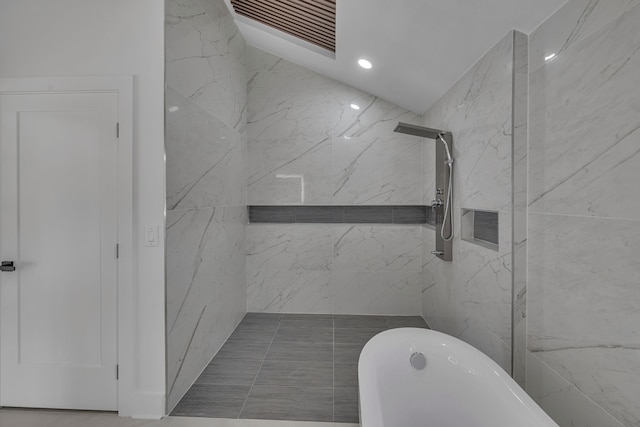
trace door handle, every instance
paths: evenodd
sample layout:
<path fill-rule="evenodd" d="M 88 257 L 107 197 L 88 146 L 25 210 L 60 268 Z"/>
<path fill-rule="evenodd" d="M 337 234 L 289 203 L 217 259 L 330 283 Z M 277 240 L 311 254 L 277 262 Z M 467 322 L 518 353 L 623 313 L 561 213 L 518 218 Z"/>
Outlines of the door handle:
<path fill-rule="evenodd" d="M 11 272 L 16 270 L 15 266 L 13 261 L 2 261 L 0 267 L 0 271 L 4 271 Z"/>

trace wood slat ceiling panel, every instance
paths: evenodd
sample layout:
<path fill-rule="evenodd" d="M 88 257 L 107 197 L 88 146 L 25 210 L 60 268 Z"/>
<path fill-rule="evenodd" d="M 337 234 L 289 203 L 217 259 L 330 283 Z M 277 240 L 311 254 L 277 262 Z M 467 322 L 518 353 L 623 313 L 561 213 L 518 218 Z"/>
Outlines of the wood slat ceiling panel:
<path fill-rule="evenodd" d="M 299 38 L 328 50 L 335 52 L 335 20 L 336 0 L 230 0 L 236 13 Z"/>

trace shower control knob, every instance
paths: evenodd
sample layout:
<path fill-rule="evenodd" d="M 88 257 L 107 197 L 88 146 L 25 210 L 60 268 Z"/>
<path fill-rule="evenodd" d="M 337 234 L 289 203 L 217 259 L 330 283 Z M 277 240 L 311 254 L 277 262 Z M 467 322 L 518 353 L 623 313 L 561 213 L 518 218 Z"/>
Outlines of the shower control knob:
<path fill-rule="evenodd" d="M 439 251 L 435 250 L 437 251 L 431 251 L 431 254 L 437 256 L 442 256 L 444 255 L 444 251 Z"/>
<path fill-rule="evenodd" d="M 432 200 L 431 205 L 434 208 L 443 206 L 443 201 L 439 199 L 435 199 L 437 200 Z"/>
<path fill-rule="evenodd" d="M 437 188 L 435 192 L 436 196 L 439 196 L 444 195 L 444 190 L 440 188 Z"/>

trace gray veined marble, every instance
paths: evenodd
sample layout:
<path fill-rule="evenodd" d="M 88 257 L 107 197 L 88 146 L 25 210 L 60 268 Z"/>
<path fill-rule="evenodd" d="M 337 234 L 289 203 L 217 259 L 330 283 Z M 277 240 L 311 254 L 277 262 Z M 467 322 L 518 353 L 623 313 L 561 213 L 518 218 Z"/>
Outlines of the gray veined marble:
<path fill-rule="evenodd" d="M 166 87 L 167 217 L 167 382 L 167 408 L 171 410 L 235 327 L 246 311 L 245 241 L 246 207 L 246 103 L 245 44 L 223 0 L 167 0 L 166 5 L 165 45 Z"/>
<path fill-rule="evenodd" d="M 237 131 L 242 132 L 244 128 L 246 109 L 246 77 L 244 57 L 245 44 L 228 12 L 224 13 L 220 6 L 225 6 L 218 1 L 209 1 L 206 8 L 198 0 L 182 1 L 169 0 L 167 8 L 166 65 L 166 83 L 187 98 Z"/>
<path fill-rule="evenodd" d="M 545 58 L 552 54 L 560 55 L 574 44 L 586 38 L 627 11 L 640 3 L 638 0 L 573 0 L 568 2 L 550 18 L 542 24 L 531 34 L 530 49 L 531 71 L 533 72 L 545 64 Z"/>
<path fill-rule="evenodd" d="M 333 186 L 332 199 L 335 204 L 419 204 L 422 196 L 421 167 L 421 155 L 424 143 L 420 138 L 408 136 L 396 136 L 390 134 L 371 137 L 337 137 L 333 139 Z"/>
<path fill-rule="evenodd" d="M 639 393 L 640 368 L 637 363 L 640 352 L 640 333 L 636 325 L 640 323 L 636 302 L 640 296 L 640 291 L 635 282 L 640 265 L 637 255 L 640 251 L 640 222 L 550 215 L 530 215 L 529 251 L 530 255 L 529 302 L 529 349 L 548 365 L 573 382 L 591 398 L 606 408 L 619 407 L 626 408 L 620 414 L 630 425 L 640 420 L 640 407 L 633 397 Z"/>
<path fill-rule="evenodd" d="M 331 190 L 331 169 L 326 166 L 330 164 L 332 147 L 330 138 L 253 139 L 249 139 L 248 152 L 248 166 L 249 170 L 248 183 L 249 199 L 251 204 L 259 205 L 296 204 L 330 204 L 332 199 Z"/>
<path fill-rule="evenodd" d="M 454 139 L 454 223 L 453 262 L 443 262 L 429 253 L 434 248 L 435 230 L 423 227 L 422 304 L 423 316 L 433 328 L 463 339 L 489 355 L 507 371 L 511 371 L 512 247 L 512 188 L 514 117 L 513 113 L 514 89 L 514 42 L 517 36 L 511 31 L 466 73 L 424 116 L 424 125 L 450 130 Z M 497 211 L 499 216 L 499 252 L 460 240 L 460 213 L 462 208 Z M 433 181 L 427 181 L 422 202 L 427 203 L 434 198 Z M 432 150 L 426 149 L 423 153 L 425 169 L 435 162 Z M 522 122 L 517 129 L 522 132 Z"/>
<path fill-rule="evenodd" d="M 169 110 L 167 114 L 167 209 L 186 209 L 198 207 L 229 206 L 240 205 L 245 202 L 245 177 L 243 171 L 244 160 L 246 153 L 245 138 L 213 116 L 209 114 L 170 88 L 166 88 L 166 99 Z"/>
<path fill-rule="evenodd" d="M 410 271 L 421 272 L 422 240 L 421 226 L 355 226 L 338 226 L 332 227 L 333 239 L 333 271 Z"/>
<path fill-rule="evenodd" d="M 247 271 L 247 306 L 249 311 L 268 312 L 317 313 L 332 313 L 333 292 L 330 271 L 308 271 L 300 270 L 296 271 L 282 270 L 277 271 L 257 270 Z"/>
<path fill-rule="evenodd" d="M 640 8 L 636 7 L 588 38 L 574 44 L 546 66 L 531 75 L 531 137 L 529 158 L 531 164 L 529 205 L 532 212 L 536 212 L 640 219 L 640 199 L 630 196 L 634 191 L 640 156 L 640 94 L 629 88 L 635 85 L 640 64 L 640 38 L 637 27 L 640 17 Z M 600 53 L 594 56 L 594 48 Z"/>
<path fill-rule="evenodd" d="M 561 424 L 617 426 L 639 424 L 640 406 L 635 398 L 640 392 L 638 317 L 636 303 L 640 297 L 636 283 L 640 266 L 637 261 L 640 218 L 640 205 L 635 190 L 640 162 L 640 121 L 638 117 L 640 98 L 635 89 L 640 71 L 640 38 L 637 30 L 640 23 L 640 3 L 636 1 L 569 1 L 532 35 L 532 59 L 539 62 L 533 66 L 530 83 L 529 205 L 527 310 L 528 338 L 527 369 L 546 380 L 526 384 L 532 394 Z M 543 64 L 536 58 L 550 48 L 558 56 Z"/>
<path fill-rule="evenodd" d="M 248 271 L 269 270 L 289 270 L 330 271 L 332 262 L 332 253 L 331 234 L 328 226 L 316 225 L 290 225 L 249 225 L 247 232 L 247 243 L 246 247 Z"/>

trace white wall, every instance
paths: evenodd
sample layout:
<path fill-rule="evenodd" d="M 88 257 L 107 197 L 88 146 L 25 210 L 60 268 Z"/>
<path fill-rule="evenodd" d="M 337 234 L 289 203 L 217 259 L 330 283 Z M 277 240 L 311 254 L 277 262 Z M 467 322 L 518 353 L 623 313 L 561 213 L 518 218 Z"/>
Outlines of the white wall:
<path fill-rule="evenodd" d="M 164 58 L 164 3 L 156 0 L 112 0 L 108 1 L 90 0 L 3 0 L 0 4 L 0 77 L 111 75 L 135 75 L 134 104 L 134 231 L 141 238 L 140 228 L 145 225 L 157 225 L 164 230 L 165 182 L 163 98 Z M 165 384 L 164 288 L 164 238 L 162 234 L 159 247 L 148 248 L 140 244 L 140 239 L 134 239 L 134 274 L 137 279 L 135 286 L 135 333 L 137 337 L 134 357 L 134 394 L 127 407 L 121 407 L 121 414 L 143 417 L 157 417 L 163 415 Z"/>

